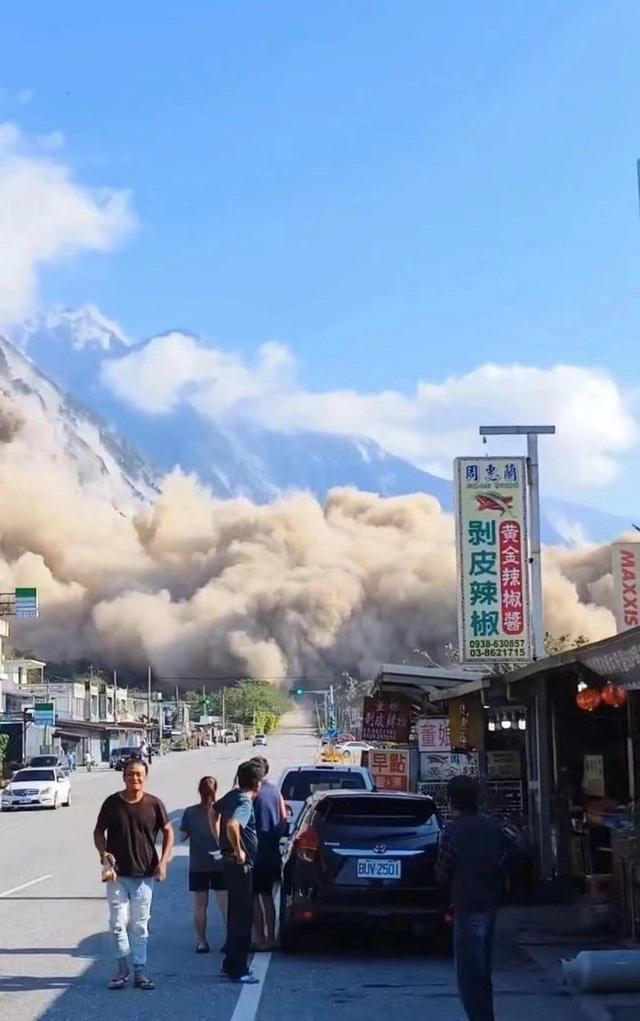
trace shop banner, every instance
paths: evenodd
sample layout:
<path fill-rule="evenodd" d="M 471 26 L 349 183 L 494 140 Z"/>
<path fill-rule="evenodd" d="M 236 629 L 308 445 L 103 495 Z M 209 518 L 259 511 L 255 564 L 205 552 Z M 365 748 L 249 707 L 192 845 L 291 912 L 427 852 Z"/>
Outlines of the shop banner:
<path fill-rule="evenodd" d="M 421 753 L 420 758 L 420 779 L 424 782 L 440 782 L 447 781 L 456 776 L 463 775 L 477 778 L 479 774 L 479 761 L 477 753 Z"/>
<path fill-rule="evenodd" d="M 38 592 L 36 588 L 15 588 L 15 615 L 17 618 L 32 619 L 39 617 L 38 596 Z"/>
<path fill-rule="evenodd" d="M 388 750 L 375 750 L 369 753 L 369 769 L 372 775 L 377 789 L 407 792 L 409 791 L 410 763 L 410 754 L 408 749 Z"/>
<path fill-rule="evenodd" d="M 456 502 L 456 528 L 458 563 L 458 608 L 460 656 L 463 662 L 526 662 L 532 659 L 528 562 L 528 542 L 526 502 L 526 458 L 457 458 L 454 463 Z"/>
<path fill-rule="evenodd" d="M 448 704 L 451 744 L 452 749 L 479 749 L 482 745 L 484 722 L 484 717 L 479 692 L 473 692 L 469 696 L 449 699 Z"/>
<path fill-rule="evenodd" d="M 614 587 L 614 611 L 618 633 L 640 625 L 640 543 L 614 543 L 611 548 L 612 554 L 612 571 Z"/>
<path fill-rule="evenodd" d="M 364 698 L 362 740 L 385 743 L 407 744 L 409 739 L 409 703 L 397 696 L 384 694 L 375 696 L 368 696 Z"/>
<path fill-rule="evenodd" d="M 448 717 L 431 717 L 417 720 L 416 728 L 419 752 L 439 752 L 451 750 L 451 741 Z"/>
<path fill-rule="evenodd" d="M 56 720 L 56 708 L 54 702 L 42 702 L 34 704 L 34 724 L 42 726 L 55 726 Z"/>

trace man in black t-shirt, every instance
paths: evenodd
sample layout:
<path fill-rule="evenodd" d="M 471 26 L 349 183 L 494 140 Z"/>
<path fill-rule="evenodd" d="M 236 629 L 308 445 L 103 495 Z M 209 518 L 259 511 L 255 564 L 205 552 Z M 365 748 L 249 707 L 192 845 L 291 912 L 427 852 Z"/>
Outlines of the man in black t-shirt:
<path fill-rule="evenodd" d="M 478 810 L 479 789 L 477 781 L 470 777 L 461 775 L 453 778 L 448 787 L 449 799 L 454 817 L 441 834 L 438 859 L 436 865 L 436 880 L 450 890 L 454 920 L 454 953 L 459 992 L 469 1021 L 494 1021 L 492 974 L 492 954 L 496 915 L 501 885 L 501 876 L 508 845 L 503 829 L 497 820 L 480 814 Z"/>
<path fill-rule="evenodd" d="M 149 766 L 144 762 L 133 758 L 125 765 L 123 773 L 125 789 L 107 798 L 101 808 L 94 831 L 94 842 L 104 869 L 114 869 L 116 876 L 107 883 L 111 930 L 116 942 L 117 970 L 110 984 L 111 989 L 123 989 L 129 977 L 128 956 L 132 953 L 135 987 L 147 990 L 154 989 L 154 983 L 146 976 L 148 929 L 153 892 L 153 880 L 165 880 L 167 866 L 174 840 L 173 831 L 163 802 L 144 791 Z M 158 833 L 162 833 L 162 852 L 159 858 L 155 845 Z"/>

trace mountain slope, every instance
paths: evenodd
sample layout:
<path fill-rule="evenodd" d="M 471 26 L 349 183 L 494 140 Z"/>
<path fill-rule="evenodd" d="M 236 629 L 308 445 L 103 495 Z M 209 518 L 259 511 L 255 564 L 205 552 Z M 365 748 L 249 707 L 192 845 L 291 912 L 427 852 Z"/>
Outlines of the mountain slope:
<path fill-rule="evenodd" d="M 108 502 L 124 513 L 129 513 L 142 501 L 151 499 L 157 492 L 157 475 L 129 444 L 120 440 L 103 421 L 74 398 L 64 393 L 7 339 L 0 335 L 0 392 L 2 396 L 3 421 L 13 421 L 28 450 L 41 465 L 48 463 L 63 467 L 80 488 Z"/>

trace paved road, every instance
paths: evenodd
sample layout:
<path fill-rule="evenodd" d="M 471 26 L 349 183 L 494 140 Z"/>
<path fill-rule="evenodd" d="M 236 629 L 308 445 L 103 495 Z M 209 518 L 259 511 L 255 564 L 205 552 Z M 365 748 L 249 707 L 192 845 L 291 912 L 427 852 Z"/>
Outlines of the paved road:
<path fill-rule="evenodd" d="M 329 1018 L 333 1021 L 403 1021 L 414 1017 L 464 1021 L 455 994 L 451 962 L 419 953 L 408 938 L 401 942 L 372 931 L 366 936 L 341 935 L 340 940 L 313 942 L 302 955 L 257 955 L 253 969 L 265 979 L 260 986 L 241 990 L 217 978 L 219 956 L 195 956 L 187 883 L 187 859 L 180 847 L 172 864 L 168 881 L 157 889 L 152 925 L 150 970 L 159 986 L 152 994 L 130 989 L 117 993 L 105 989 L 111 967 L 103 888 L 90 836 L 101 799 L 120 786 L 120 775 L 107 771 L 74 775 L 72 807 L 54 812 L 0 813 L 0 1018 L 15 1021 L 104 1021 L 111 1018 L 127 1021 L 150 1015 L 156 1021 L 183 1016 L 193 1021 L 312 1021 Z M 498 949 L 498 1021 L 530 1021 L 544 1013 L 546 1021 L 582 1021 L 573 1002 L 548 985 L 539 969 L 506 944 Z M 238 762 L 250 753 L 246 744 L 171 755 L 154 763 L 149 789 L 163 797 L 174 820 L 186 804 L 193 803 L 198 778 L 205 773 L 217 775 L 223 788 L 231 783 Z M 312 735 L 297 724 L 273 738 L 267 751 L 275 775 L 287 764 L 311 760 L 317 747 Z M 210 940 L 215 948 L 221 945 L 221 929 L 217 918 Z"/>

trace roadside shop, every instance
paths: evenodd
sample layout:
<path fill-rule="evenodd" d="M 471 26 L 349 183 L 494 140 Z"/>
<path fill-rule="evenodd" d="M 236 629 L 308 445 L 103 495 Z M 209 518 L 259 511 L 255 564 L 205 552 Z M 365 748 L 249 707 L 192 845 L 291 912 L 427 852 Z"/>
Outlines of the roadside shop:
<path fill-rule="evenodd" d="M 640 779 L 640 628 L 634 628 L 608 639 L 560 654 L 502 676 L 499 682 L 506 692 L 508 705 L 519 704 L 526 714 L 526 759 L 530 827 L 539 877 L 550 886 L 581 892 L 612 901 L 618 928 L 635 938 L 640 938 L 640 816 L 638 794 Z"/>
<path fill-rule="evenodd" d="M 467 772 L 477 776 L 478 768 L 477 725 L 463 714 L 453 719 L 433 702 L 449 691 L 481 682 L 482 676 L 476 669 L 467 670 L 454 667 L 390 665 L 384 664 L 376 677 L 372 693 L 365 701 L 363 708 L 363 739 L 375 745 L 375 750 L 369 753 L 368 764 L 380 789 L 411 791 L 431 794 L 443 810 L 446 803 L 446 785 L 449 778 L 457 772 Z M 451 745 L 451 727 L 464 747 Z"/>

